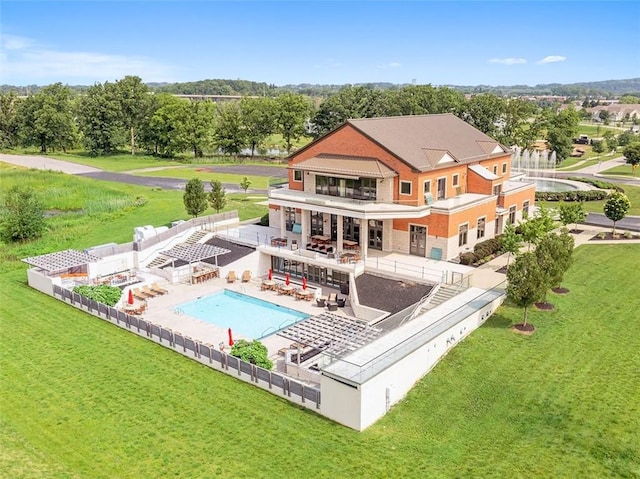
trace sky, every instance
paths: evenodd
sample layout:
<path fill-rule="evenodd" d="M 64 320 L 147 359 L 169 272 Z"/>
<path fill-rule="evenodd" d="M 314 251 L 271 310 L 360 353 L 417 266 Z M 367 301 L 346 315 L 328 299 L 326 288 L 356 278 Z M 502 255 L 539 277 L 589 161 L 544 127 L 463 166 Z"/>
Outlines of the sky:
<path fill-rule="evenodd" d="M 379 82 L 445 85 L 528 85 L 640 78 L 640 1 L 512 1 L 498 2 L 476 1 L 212 1 L 59 1 L 1 0 L 0 5 L 0 83 L 19 86 L 52 84 L 87 85 L 120 79 L 127 75 L 137 75 L 145 82 L 183 82 L 210 79 L 241 79 L 283 86 L 289 84 L 350 84 Z"/>

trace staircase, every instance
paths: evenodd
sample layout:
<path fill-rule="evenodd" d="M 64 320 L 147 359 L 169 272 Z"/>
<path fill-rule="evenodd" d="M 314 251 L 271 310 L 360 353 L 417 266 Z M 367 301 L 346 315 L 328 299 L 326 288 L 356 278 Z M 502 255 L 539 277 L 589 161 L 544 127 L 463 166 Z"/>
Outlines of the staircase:
<path fill-rule="evenodd" d="M 200 243 L 203 238 L 210 234 L 210 232 L 206 230 L 198 230 L 193 233 L 185 240 L 183 244 L 193 244 Z"/>
<path fill-rule="evenodd" d="M 441 284 L 439 288 L 434 295 L 422 310 L 426 311 L 430 310 L 454 297 L 462 291 L 459 285 L 455 285 Z"/>
<path fill-rule="evenodd" d="M 197 230 L 190 235 L 184 242 L 175 246 L 182 246 L 200 243 L 200 241 L 212 232 L 205 230 Z M 147 268 L 160 267 L 168 263 L 172 259 L 164 255 L 160 254 L 151 261 L 151 262 L 146 265 Z"/>
<path fill-rule="evenodd" d="M 162 254 L 160 254 L 154 258 L 151 262 L 146 265 L 146 268 L 150 268 L 159 267 L 167 263 L 172 259 Z"/>

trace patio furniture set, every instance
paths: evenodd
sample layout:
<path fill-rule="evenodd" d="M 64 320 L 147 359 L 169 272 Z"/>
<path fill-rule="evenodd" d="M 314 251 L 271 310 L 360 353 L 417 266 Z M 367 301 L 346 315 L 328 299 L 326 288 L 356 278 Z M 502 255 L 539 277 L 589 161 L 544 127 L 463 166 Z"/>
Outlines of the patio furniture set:
<path fill-rule="evenodd" d="M 191 276 L 191 284 L 198 284 L 211 279 L 219 277 L 219 268 L 215 267 L 216 268 L 195 267 Z"/>

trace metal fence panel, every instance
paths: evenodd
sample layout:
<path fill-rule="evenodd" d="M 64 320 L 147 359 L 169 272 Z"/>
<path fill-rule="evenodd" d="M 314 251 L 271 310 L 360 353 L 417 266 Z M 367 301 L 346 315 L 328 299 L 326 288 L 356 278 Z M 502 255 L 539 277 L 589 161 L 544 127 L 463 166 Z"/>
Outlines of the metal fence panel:
<path fill-rule="evenodd" d="M 270 371 L 266 370 L 262 368 L 257 368 L 257 375 L 258 379 L 263 381 L 268 382 L 270 378 Z"/>
<path fill-rule="evenodd" d="M 195 343 L 193 339 L 187 337 L 185 338 L 184 339 L 184 347 L 189 350 L 194 351 L 195 351 Z"/>
<path fill-rule="evenodd" d="M 310 400 L 314 402 L 319 403 L 320 394 L 320 390 L 310 387 L 305 387 L 304 390 L 304 398 Z"/>
<path fill-rule="evenodd" d="M 240 365 L 240 369 L 242 373 L 243 372 L 247 374 L 251 374 L 252 372 L 252 366 L 251 364 L 241 360 L 239 361 Z"/>
<path fill-rule="evenodd" d="M 303 393 L 303 388 L 301 384 L 294 381 L 290 381 L 289 385 L 291 394 L 294 394 L 298 396 L 302 397 Z"/>
<path fill-rule="evenodd" d="M 271 375 L 272 384 L 275 386 L 282 388 L 284 385 L 284 379 L 281 375 L 272 372 Z"/>
<path fill-rule="evenodd" d="M 160 328 L 158 325 L 152 324 L 151 325 L 151 334 L 154 336 L 160 336 Z"/>
<path fill-rule="evenodd" d="M 227 355 L 226 360 L 227 358 L 227 363 L 229 367 L 237 370 L 239 367 L 240 360 L 237 358 L 233 356 Z"/>
<path fill-rule="evenodd" d="M 172 332 L 169 330 L 162 328 L 161 329 L 160 334 L 160 338 L 171 342 L 172 340 Z"/>
<path fill-rule="evenodd" d="M 174 343 L 177 347 L 178 346 L 184 347 L 184 339 L 181 334 L 178 333 L 174 333 Z"/>

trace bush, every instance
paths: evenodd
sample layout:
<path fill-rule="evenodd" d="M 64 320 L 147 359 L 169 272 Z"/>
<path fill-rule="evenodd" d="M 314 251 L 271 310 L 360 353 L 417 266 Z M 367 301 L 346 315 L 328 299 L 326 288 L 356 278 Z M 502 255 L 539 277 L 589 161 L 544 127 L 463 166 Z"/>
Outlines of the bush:
<path fill-rule="evenodd" d="M 493 255 L 501 251 L 501 242 L 499 238 L 490 238 L 475 245 L 474 250 L 476 257 L 481 258 L 491 257 Z"/>
<path fill-rule="evenodd" d="M 475 253 L 471 252 L 465 252 L 460 255 L 460 264 L 467 265 L 471 265 L 477 262 L 478 258 Z"/>
<path fill-rule="evenodd" d="M 269 214 L 267 213 L 261 217 L 259 224 L 262 226 L 269 226 Z"/>
<path fill-rule="evenodd" d="M 581 191 L 559 192 L 536 192 L 535 195 L 536 201 L 544 200 L 545 201 L 593 201 L 602 200 L 608 197 L 608 193 L 603 190 L 579 190 Z"/>
<path fill-rule="evenodd" d="M 98 286 L 77 286 L 73 288 L 73 291 L 88 298 L 109 306 L 114 306 L 120 299 L 122 295 L 120 288 L 107 285 L 100 285 Z"/>
<path fill-rule="evenodd" d="M 235 342 L 231 350 L 231 355 L 239 358 L 246 362 L 250 363 L 269 370 L 273 368 L 273 362 L 268 359 L 268 349 L 260 341 L 256 340 L 250 342 L 242 339 Z"/>
<path fill-rule="evenodd" d="M 587 178 L 581 177 L 569 177 L 568 179 L 573 181 L 577 181 L 586 183 L 596 187 L 596 188 L 614 190 L 624 193 L 624 189 L 616 184 L 596 179 Z"/>

